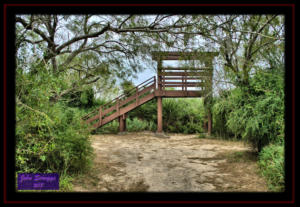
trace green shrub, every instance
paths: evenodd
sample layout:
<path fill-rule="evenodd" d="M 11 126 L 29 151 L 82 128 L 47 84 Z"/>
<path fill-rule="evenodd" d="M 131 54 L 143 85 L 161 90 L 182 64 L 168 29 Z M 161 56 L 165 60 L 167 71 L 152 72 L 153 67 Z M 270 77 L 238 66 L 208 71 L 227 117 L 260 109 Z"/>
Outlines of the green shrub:
<path fill-rule="evenodd" d="M 136 118 L 131 119 L 127 119 L 126 128 L 127 126 L 127 131 L 130 132 L 134 132 L 143 131 L 148 129 L 148 123 L 145 121 L 139 120 L 139 119 L 135 117 Z"/>
<path fill-rule="evenodd" d="M 134 117 L 135 118 L 130 118 L 130 117 L 126 119 L 126 131 L 131 132 L 146 131 L 144 130 L 151 131 L 156 131 L 156 123 L 155 123 L 151 121 L 139 120 L 141 119 Z M 100 133 L 104 134 L 107 133 L 111 133 L 115 134 L 119 132 L 119 122 L 116 120 L 115 120 L 111 122 L 97 129 L 96 129 L 94 133 Z"/>
<path fill-rule="evenodd" d="M 25 109 L 21 106 L 17 106 L 17 111 L 23 110 L 22 115 L 17 112 L 18 120 L 16 127 L 16 170 L 20 172 L 56 172 L 60 173 L 73 172 L 80 172 L 87 168 L 90 163 L 91 154 L 92 150 L 90 145 L 89 132 L 80 122 L 81 113 L 76 112 L 76 110 L 57 105 L 51 107 L 52 112 L 46 114 L 54 121 L 52 122 Z"/>
<path fill-rule="evenodd" d="M 204 111 L 202 99 L 197 98 L 185 99 L 172 99 L 164 98 L 163 101 L 163 129 L 165 132 L 182 133 L 199 133 L 203 131 Z M 154 99 L 143 105 L 128 113 L 128 117 L 132 120 L 136 118 L 144 121 L 148 125 L 144 130 L 156 131 L 157 115 L 157 103 L 156 99 Z M 131 124 L 131 120 L 127 124 L 127 129 Z"/>
<path fill-rule="evenodd" d="M 212 108 L 213 124 L 212 131 L 213 129 L 213 134 L 224 139 L 230 139 L 235 135 L 229 128 L 226 124 L 228 117 L 229 113 L 232 111 L 233 107 L 228 97 L 230 95 L 231 91 L 223 91 L 220 95 L 220 97 L 216 97 L 214 98 L 214 102 L 215 102 Z"/>
<path fill-rule="evenodd" d="M 266 179 L 268 183 L 270 190 L 275 191 L 284 191 L 285 185 L 285 180 L 284 159 L 284 147 L 282 146 L 276 145 L 270 144 L 272 145 L 265 146 L 262 150 L 259 155 L 259 159 L 258 163 L 262 174 Z"/>
<path fill-rule="evenodd" d="M 84 124 L 82 124 L 80 119 L 83 114 L 83 112 L 76 108 L 70 108 L 64 101 L 52 102 L 53 91 L 62 91 L 67 87 L 65 77 L 63 76 L 55 76 L 41 68 L 37 68 L 38 73 L 34 75 L 17 70 L 16 79 L 16 129 L 15 133 L 16 137 L 16 172 L 34 172 L 46 173 L 55 172 L 62 175 L 81 172 L 89 168 L 92 156 L 92 150 L 89 138 L 89 132 Z"/>
<path fill-rule="evenodd" d="M 207 137 L 206 133 L 199 133 L 198 136 L 198 138 L 206 138 Z"/>
<path fill-rule="evenodd" d="M 110 133 L 115 134 L 119 132 L 119 122 L 116 120 L 115 120 L 111 122 L 97 129 L 96 129 L 94 133 L 104 133 L 102 134 Z"/>
<path fill-rule="evenodd" d="M 72 93 L 68 94 L 64 96 L 65 99 L 68 104 L 68 106 L 72 107 L 89 108 L 96 104 L 95 101 L 93 88 L 88 86 L 87 86 L 83 89 L 85 90 L 76 91 Z"/>
<path fill-rule="evenodd" d="M 157 107 L 156 103 L 157 103 L 156 99 L 154 99 L 140 106 L 133 110 L 128 113 L 128 118 L 132 119 L 136 117 L 142 120 L 151 121 L 155 123 L 156 123 L 157 117 Z"/>
<path fill-rule="evenodd" d="M 284 87 L 283 76 L 280 72 L 272 71 L 258 71 L 250 80 L 250 86 L 246 88 L 239 87 L 232 90 L 225 96 L 218 98 L 213 108 L 213 113 L 214 115 L 213 120 L 215 119 L 213 128 L 223 135 L 233 134 L 237 138 L 239 138 L 251 143 L 259 152 L 265 146 L 271 143 L 277 143 L 279 144 L 283 142 L 284 132 Z"/>

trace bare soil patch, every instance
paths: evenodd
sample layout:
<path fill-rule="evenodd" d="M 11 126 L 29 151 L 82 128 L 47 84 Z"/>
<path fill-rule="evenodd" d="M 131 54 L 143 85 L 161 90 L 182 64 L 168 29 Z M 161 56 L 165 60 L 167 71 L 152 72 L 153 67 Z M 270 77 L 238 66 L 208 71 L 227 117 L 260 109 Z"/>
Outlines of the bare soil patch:
<path fill-rule="evenodd" d="M 256 163 L 256 157 L 253 153 L 250 147 L 240 142 L 229 141 L 214 139 L 200 139 L 195 135 L 169 134 L 170 138 L 159 138 L 150 132 L 144 132 L 142 133 L 130 133 L 119 135 L 94 135 L 92 138 L 92 144 L 96 156 L 95 156 L 93 169 L 87 174 L 76 179 L 73 184 L 73 190 L 83 192 L 138 192 L 142 191 L 153 192 L 267 192 L 267 187 L 265 180 L 258 175 L 258 169 Z"/>

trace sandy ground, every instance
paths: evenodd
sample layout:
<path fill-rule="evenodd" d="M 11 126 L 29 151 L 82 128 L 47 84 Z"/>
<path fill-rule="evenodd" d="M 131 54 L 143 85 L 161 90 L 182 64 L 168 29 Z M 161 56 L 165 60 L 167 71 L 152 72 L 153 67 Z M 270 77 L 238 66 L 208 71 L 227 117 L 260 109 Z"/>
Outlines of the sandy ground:
<path fill-rule="evenodd" d="M 267 186 L 263 178 L 258 175 L 258 169 L 256 163 L 255 156 L 249 147 L 240 142 L 227 141 L 215 139 L 201 139 L 194 135 L 170 134 L 168 138 L 160 138 L 149 132 L 142 133 L 131 133 L 119 135 L 96 135 L 92 137 L 92 144 L 95 154 L 93 169 L 87 174 L 76 179 L 73 184 L 73 191 L 103 192 L 136 191 L 159 192 L 190 192 L 194 191 L 199 192 L 238 192 L 236 191 L 250 192 L 267 191 Z"/>

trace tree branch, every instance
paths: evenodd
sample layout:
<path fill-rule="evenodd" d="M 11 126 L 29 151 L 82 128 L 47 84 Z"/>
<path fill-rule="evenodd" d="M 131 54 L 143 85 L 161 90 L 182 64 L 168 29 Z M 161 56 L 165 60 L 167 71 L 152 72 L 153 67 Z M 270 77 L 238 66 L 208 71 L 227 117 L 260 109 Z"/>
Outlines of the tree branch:
<path fill-rule="evenodd" d="M 123 22 L 119 25 L 118 29 L 122 29 L 121 28 L 126 21 L 130 19 L 133 15 L 129 15 L 126 19 L 122 21 Z"/>
<path fill-rule="evenodd" d="M 18 104 L 23 106 L 28 109 L 35 112 L 40 115 L 41 115 L 47 119 L 53 124 L 54 124 L 54 121 L 51 120 L 48 115 L 43 112 L 37 110 L 32 108 L 29 106 L 20 101 L 19 98 L 16 98 L 16 100 Z"/>
<path fill-rule="evenodd" d="M 42 37 L 43 39 L 44 40 L 51 44 L 53 44 L 55 43 L 51 41 L 49 37 L 48 37 L 40 30 L 36 28 L 33 28 L 31 24 L 25 23 L 27 22 L 23 19 L 19 17 L 16 17 L 16 22 L 20 23 L 24 26 L 23 27 L 33 31 Z"/>
<path fill-rule="evenodd" d="M 97 37 L 102 34 L 109 30 L 110 26 L 109 24 L 106 26 L 101 30 L 97 32 L 89 34 L 86 34 L 81 36 L 75 37 L 63 44 L 56 49 L 56 51 L 60 52 L 62 49 L 70 45 L 75 42 L 79 41 L 80 40 L 87 39 L 95 37 Z"/>

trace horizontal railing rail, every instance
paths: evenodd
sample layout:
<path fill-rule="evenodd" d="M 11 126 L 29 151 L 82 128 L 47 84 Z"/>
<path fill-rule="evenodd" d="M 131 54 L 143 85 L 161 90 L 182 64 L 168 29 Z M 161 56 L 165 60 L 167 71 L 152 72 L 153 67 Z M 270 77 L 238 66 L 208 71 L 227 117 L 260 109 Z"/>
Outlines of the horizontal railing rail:
<path fill-rule="evenodd" d="M 101 126 L 101 121 L 107 117 L 109 117 L 117 113 L 117 117 L 119 115 L 121 108 L 125 107 L 129 104 L 131 104 L 130 102 L 134 101 L 137 103 L 139 102 L 139 98 L 152 90 L 155 91 L 156 87 L 156 77 L 154 76 L 135 86 L 125 93 L 115 98 L 107 103 L 100 106 L 100 107 L 93 111 L 82 117 L 82 119 L 88 123 L 90 123 L 99 120 Z"/>

